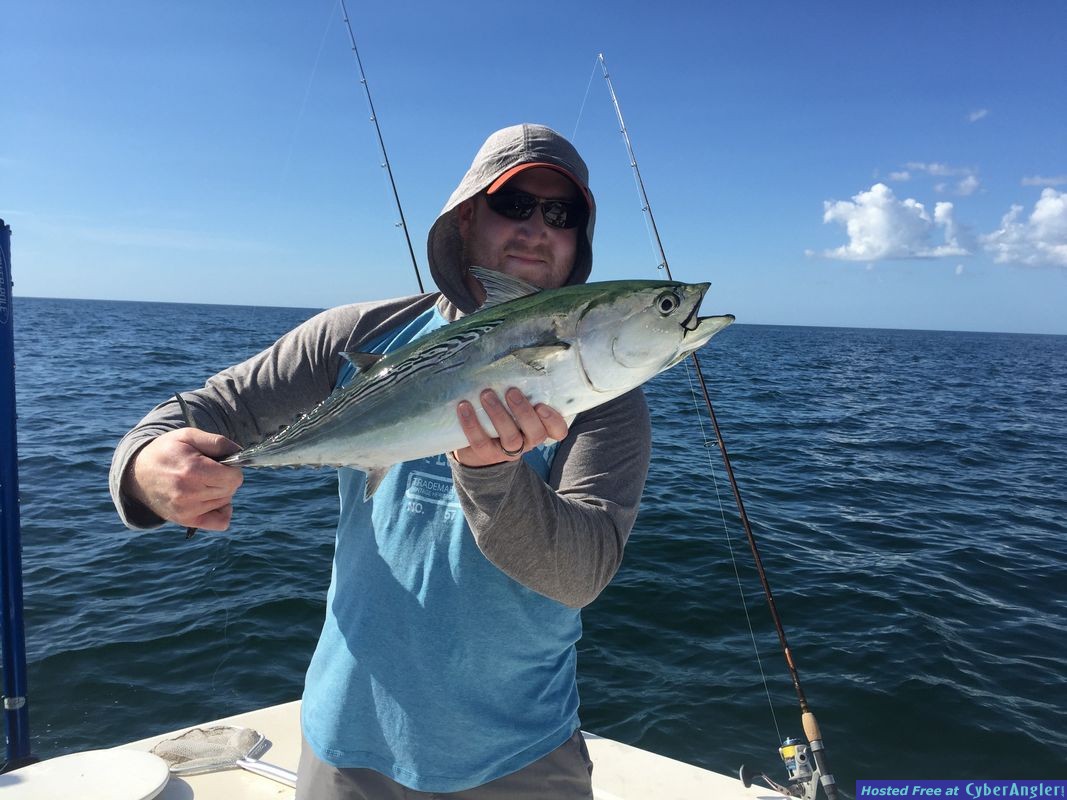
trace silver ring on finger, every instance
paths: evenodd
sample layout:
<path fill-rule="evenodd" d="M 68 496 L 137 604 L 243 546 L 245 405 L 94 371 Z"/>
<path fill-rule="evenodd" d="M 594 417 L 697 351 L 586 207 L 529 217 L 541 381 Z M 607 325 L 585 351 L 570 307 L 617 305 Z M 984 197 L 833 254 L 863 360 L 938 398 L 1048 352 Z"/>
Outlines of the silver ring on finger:
<path fill-rule="evenodd" d="M 525 435 L 520 430 L 520 436 L 522 436 L 522 442 L 516 450 L 512 451 L 505 448 L 501 442 L 500 446 L 503 453 L 511 458 L 522 454 L 526 445 Z"/>

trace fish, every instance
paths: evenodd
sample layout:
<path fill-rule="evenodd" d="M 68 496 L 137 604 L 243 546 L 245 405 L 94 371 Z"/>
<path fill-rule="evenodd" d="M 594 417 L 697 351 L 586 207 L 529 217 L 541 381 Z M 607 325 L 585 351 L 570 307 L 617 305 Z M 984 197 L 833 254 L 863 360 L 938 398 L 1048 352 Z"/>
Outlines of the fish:
<path fill-rule="evenodd" d="M 460 400 L 470 400 L 486 432 L 496 431 L 477 399 L 486 387 L 503 394 L 510 386 L 520 389 L 534 405 L 544 403 L 558 410 L 571 424 L 575 416 L 630 391 L 686 357 L 735 320 L 733 315 L 698 317 L 698 310 L 710 284 L 641 280 L 604 281 L 544 289 L 497 271 L 474 267 L 470 271 L 485 288 L 486 299 L 476 311 L 387 354 L 353 352 L 344 354 L 358 369 L 356 377 L 281 431 L 222 460 L 224 464 L 246 467 L 319 466 L 358 468 L 367 474 L 364 496 L 368 500 L 393 465 L 460 449 L 468 444 L 455 411 Z"/>

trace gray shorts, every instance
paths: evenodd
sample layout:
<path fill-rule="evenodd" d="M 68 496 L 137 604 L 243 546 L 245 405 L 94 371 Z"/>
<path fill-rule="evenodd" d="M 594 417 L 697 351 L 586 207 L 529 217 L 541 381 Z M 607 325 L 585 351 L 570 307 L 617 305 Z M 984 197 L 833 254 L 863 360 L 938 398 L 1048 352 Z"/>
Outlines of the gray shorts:
<path fill-rule="evenodd" d="M 593 766 L 583 737 L 577 730 L 570 739 L 554 751 L 524 768 L 480 786 L 454 793 L 429 793 L 409 789 L 373 770 L 360 768 L 336 768 L 319 760 L 304 741 L 299 764 L 296 800 L 573 800 L 593 800 L 591 776 Z"/>

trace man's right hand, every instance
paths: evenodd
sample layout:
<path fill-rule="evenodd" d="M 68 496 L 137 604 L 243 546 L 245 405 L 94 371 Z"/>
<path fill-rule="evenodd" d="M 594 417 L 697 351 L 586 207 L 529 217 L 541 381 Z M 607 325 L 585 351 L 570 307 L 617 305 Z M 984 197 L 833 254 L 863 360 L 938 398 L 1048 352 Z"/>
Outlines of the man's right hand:
<path fill-rule="evenodd" d="M 220 464 L 217 460 L 240 450 L 240 446 L 223 436 L 191 428 L 182 428 L 159 436 L 139 451 L 127 468 L 123 478 L 122 491 L 144 505 L 160 517 L 187 527 L 218 531 L 227 530 L 232 514 L 232 497 L 243 481 L 241 468 Z"/>

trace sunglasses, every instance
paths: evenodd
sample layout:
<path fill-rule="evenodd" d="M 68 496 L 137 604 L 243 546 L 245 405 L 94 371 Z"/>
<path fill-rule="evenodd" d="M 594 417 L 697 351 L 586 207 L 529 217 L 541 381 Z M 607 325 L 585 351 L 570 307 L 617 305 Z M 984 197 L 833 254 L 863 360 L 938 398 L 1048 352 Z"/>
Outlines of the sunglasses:
<path fill-rule="evenodd" d="M 539 207 L 545 224 L 556 229 L 573 229 L 585 223 L 587 214 L 585 203 L 581 201 L 557 200 L 543 199 L 522 191 L 502 190 L 485 196 L 487 204 L 492 211 L 508 219 L 515 220 L 525 220 L 530 218 L 535 208 Z"/>

